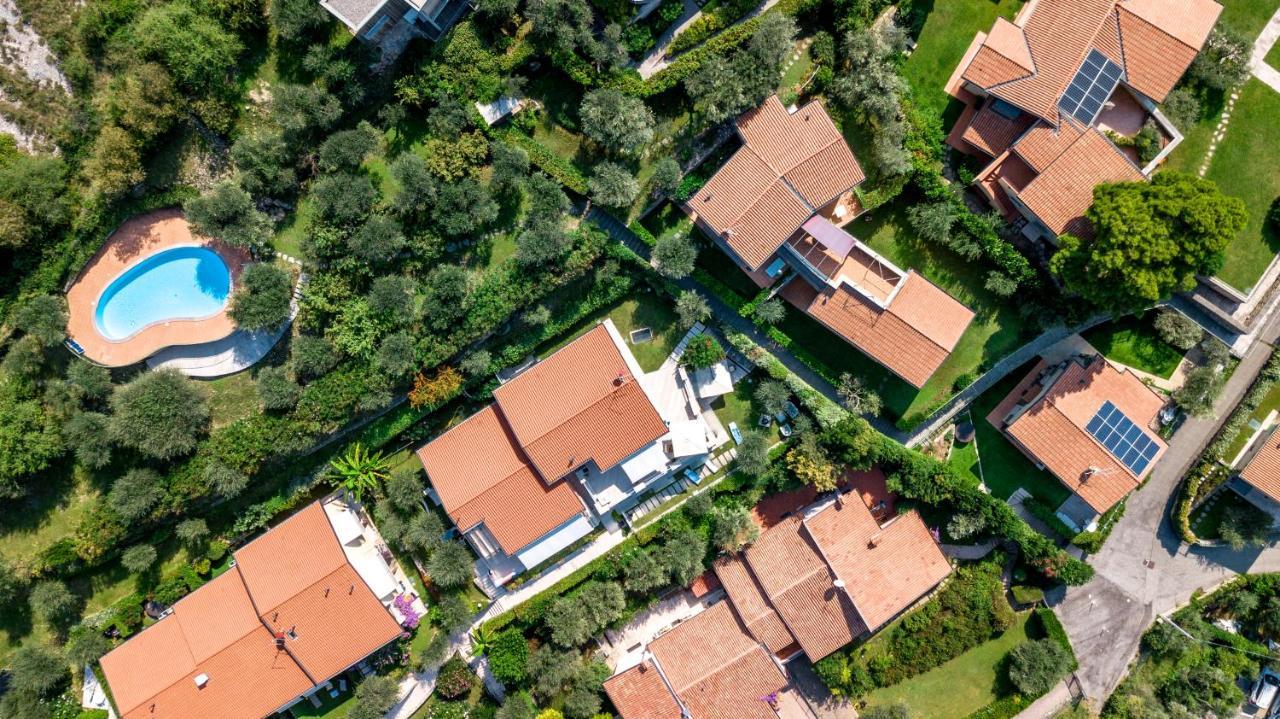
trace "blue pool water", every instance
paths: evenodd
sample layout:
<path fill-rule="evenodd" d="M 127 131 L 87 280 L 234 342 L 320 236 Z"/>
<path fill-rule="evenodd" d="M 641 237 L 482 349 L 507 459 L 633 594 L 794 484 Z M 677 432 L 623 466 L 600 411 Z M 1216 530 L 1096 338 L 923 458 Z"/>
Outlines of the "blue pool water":
<path fill-rule="evenodd" d="M 132 266 L 108 285 L 99 298 L 95 313 L 95 321 L 98 331 L 109 340 L 123 340 L 151 324 L 176 319 L 196 319 L 214 315 L 226 306 L 230 288 L 230 273 L 226 264 L 216 252 L 203 247 L 179 247 L 157 253 Z"/>

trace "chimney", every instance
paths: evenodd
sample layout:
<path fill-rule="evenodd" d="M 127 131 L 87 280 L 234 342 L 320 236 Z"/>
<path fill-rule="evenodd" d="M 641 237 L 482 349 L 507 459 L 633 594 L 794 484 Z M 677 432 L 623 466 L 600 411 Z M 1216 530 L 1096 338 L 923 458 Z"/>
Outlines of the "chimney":
<path fill-rule="evenodd" d="M 626 379 L 626 370 L 624 369 L 618 372 L 613 382 L 614 386 L 620 387 L 625 383 Z"/>
<path fill-rule="evenodd" d="M 202 673 L 197 675 L 194 679 L 196 686 L 201 689 L 207 685 L 209 681 L 209 677 L 206 673 Z"/>
<path fill-rule="evenodd" d="M 285 634 L 281 632 L 276 632 L 274 636 L 275 644 L 278 651 L 283 651 L 285 648 Z"/>
<path fill-rule="evenodd" d="M 841 579 L 838 578 L 833 581 L 833 586 L 838 589 L 843 589 L 846 587 L 846 583 Z"/>
<path fill-rule="evenodd" d="M 867 545 L 869 549 L 873 549 L 879 546 L 881 541 L 879 533 L 868 541 Z"/>

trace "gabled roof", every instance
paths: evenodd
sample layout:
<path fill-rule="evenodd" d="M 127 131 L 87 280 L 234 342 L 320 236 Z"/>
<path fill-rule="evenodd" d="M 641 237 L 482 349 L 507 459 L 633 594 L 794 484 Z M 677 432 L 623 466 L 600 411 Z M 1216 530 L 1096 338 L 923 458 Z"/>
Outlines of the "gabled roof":
<path fill-rule="evenodd" d="M 1006 432 L 1032 457 L 1099 513 L 1104 513 L 1140 484 L 1163 455 L 1168 446 L 1151 429 L 1165 401 L 1131 372 L 1117 370 L 1098 354 L 1090 358 L 1072 358 L 1062 366 L 1049 367 L 1041 361 L 988 417 L 988 421 Z M 1109 400 L 1153 440 L 1160 449 L 1141 474 L 1137 475 L 1115 457 L 1085 429 L 1102 405 Z M 1013 412 L 1020 412 L 1007 425 L 1006 421 Z"/>
<path fill-rule="evenodd" d="M 736 123 L 744 144 L 685 205 L 717 233 L 748 268 L 755 270 L 817 210 L 862 182 L 866 177 L 841 134 L 820 103 L 816 100 L 790 114 L 775 95 L 768 98 L 762 106 L 744 113 Z"/>
<path fill-rule="evenodd" d="M 751 635 L 766 646 L 776 655 L 797 642 L 772 606 L 741 555 L 735 553 L 717 558 L 713 567 L 716 576 L 730 598 Z"/>
<path fill-rule="evenodd" d="M 313 503 L 235 553 L 236 565 L 174 604 L 172 613 L 104 656 L 100 663 L 123 719 L 217 719 L 266 716 L 319 683 L 361 660 L 400 635 L 401 628 L 347 561 L 319 502 Z M 276 646 L 275 633 L 291 631 L 297 636 L 286 638 L 284 651 Z M 203 689 L 194 680 L 201 673 L 208 677 Z"/>
<path fill-rule="evenodd" d="M 1036 177 L 1017 196 L 1045 226 L 1056 235 L 1067 233 L 1082 237 L 1091 237 L 1093 229 L 1085 214 L 1092 205 L 1094 188 L 1102 184 L 1124 182 L 1140 182 L 1145 179 L 1139 169 L 1109 140 L 1094 127 L 1082 133 Z"/>
<path fill-rule="evenodd" d="M 696 719 L 776 719 L 776 715 L 763 698 L 786 687 L 788 679 L 761 646 L 744 629 L 728 602 L 720 602 L 681 624 L 650 643 L 649 648 L 657 663 L 647 661 L 606 681 L 605 690 L 624 719 L 677 719 L 680 715 L 672 691 Z"/>
<path fill-rule="evenodd" d="M 1267 435 L 1259 441 L 1259 445 L 1254 454 L 1240 473 L 1242 479 L 1274 500 L 1280 503 L 1280 433 L 1269 429 Z"/>
<path fill-rule="evenodd" d="M 922 276 L 911 270 L 887 308 L 881 308 L 844 284 L 820 292 L 807 282 L 796 280 L 787 283 L 779 294 L 913 386 L 922 387 L 950 354 L 974 317 L 973 312 Z"/>
<path fill-rule="evenodd" d="M 988 102 L 975 114 L 962 135 L 962 139 L 970 145 L 995 158 L 1007 150 L 1024 134 L 1034 121 L 1034 117 L 1022 112 L 1015 118 L 1009 118 L 995 111 L 992 103 Z"/>
<path fill-rule="evenodd" d="M 585 510 L 566 475 L 591 460 L 603 472 L 667 434 L 667 427 L 634 375 L 608 323 L 592 329 L 494 391 L 495 401 L 416 451 L 446 511 L 463 532 L 482 522 L 507 554 L 513 554 Z"/>
<path fill-rule="evenodd" d="M 962 72 L 963 78 L 1055 126 L 1059 121 L 1057 103 L 1089 51 L 1096 50 L 1123 67 L 1128 85 L 1157 102 L 1162 101 L 1199 52 L 1223 8 L 1212 0 L 1035 0 L 1019 17 L 1020 26 L 998 19 Z"/>

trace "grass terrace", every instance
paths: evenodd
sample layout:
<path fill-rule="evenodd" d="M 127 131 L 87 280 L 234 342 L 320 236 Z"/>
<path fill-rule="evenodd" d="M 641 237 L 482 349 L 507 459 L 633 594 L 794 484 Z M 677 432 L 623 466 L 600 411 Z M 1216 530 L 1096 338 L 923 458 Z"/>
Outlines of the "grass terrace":
<path fill-rule="evenodd" d="M 1224 461 L 1231 461 L 1245 446 L 1255 430 L 1254 426 L 1262 423 L 1272 411 L 1280 410 L 1280 384 L 1276 384 L 1267 394 L 1223 454 Z"/>
<path fill-rule="evenodd" d="M 638 363 L 643 371 L 650 372 L 657 370 L 679 342 L 684 333 L 678 324 L 674 309 L 659 295 L 646 287 L 632 297 L 614 305 L 584 320 L 562 340 L 539 353 L 543 359 L 588 331 L 605 319 L 611 319 L 635 356 Z M 631 331 L 647 327 L 653 331 L 652 339 L 634 344 L 630 338 Z"/>
<path fill-rule="evenodd" d="M 736 422 L 740 430 L 760 429 L 757 424 L 761 411 L 753 406 L 753 393 L 757 384 L 756 375 L 749 375 L 735 385 L 733 393 L 723 395 L 712 402 L 711 406 L 716 415 L 727 429 L 730 422 Z M 773 423 L 767 428 L 763 429 L 771 444 L 781 441 L 781 437 L 778 431 L 777 423 Z"/>
<path fill-rule="evenodd" d="M 1166 379 L 1170 378 L 1182 360 L 1183 353 L 1162 340 L 1151 324 L 1155 316 L 1153 311 L 1141 316 L 1130 315 L 1088 330 L 1082 334 L 1083 338 L 1102 353 L 1108 359 Z"/>
<path fill-rule="evenodd" d="M 933 719 L 963 719 L 1000 698 L 1014 692 L 1004 675 L 1004 657 L 1016 647 L 1029 639 L 1028 627 L 1031 611 L 1019 613 L 1015 623 L 1000 636 L 980 645 L 934 669 L 893 686 L 876 690 L 864 697 L 867 704 L 872 707 L 904 703 L 911 709 L 911 715 Z"/>
<path fill-rule="evenodd" d="M 1023 4 L 1023 0 L 945 0 L 924 4 L 929 9 L 922 28 L 917 38 L 917 47 L 906 63 L 903 73 L 913 90 L 916 99 L 924 109 L 941 115 L 951 99 L 943 92 L 947 81 L 963 57 L 977 32 L 988 32 L 997 17 L 1012 19 Z"/>

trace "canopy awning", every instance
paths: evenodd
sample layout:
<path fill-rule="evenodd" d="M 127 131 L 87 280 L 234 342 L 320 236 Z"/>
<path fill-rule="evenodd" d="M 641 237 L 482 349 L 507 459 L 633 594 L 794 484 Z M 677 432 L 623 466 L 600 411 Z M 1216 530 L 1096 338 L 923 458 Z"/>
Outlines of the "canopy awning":
<path fill-rule="evenodd" d="M 710 367 L 695 370 L 692 377 L 695 393 L 699 398 L 708 399 L 724 395 L 733 392 L 733 384 L 730 370 L 726 361 L 721 361 Z"/>
<path fill-rule="evenodd" d="M 590 519 L 584 515 L 580 515 L 549 533 L 517 553 L 517 558 L 526 569 L 532 569 L 591 532 L 593 527 Z"/>
<path fill-rule="evenodd" d="M 815 215 L 803 224 L 804 231 L 835 255 L 839 257 L 847 256 L 855 245 L 856 239 L 851 235 L 833 224 L 822 215 Z"/>
<path fill-rule="evenodd" d="M 710 450 L 707 428 L 702 419 L 673 422 L 670 426 L 668 438 L 671 443 L 673 455 L 677 458 L 682 458 L 705 454 Z"/>

